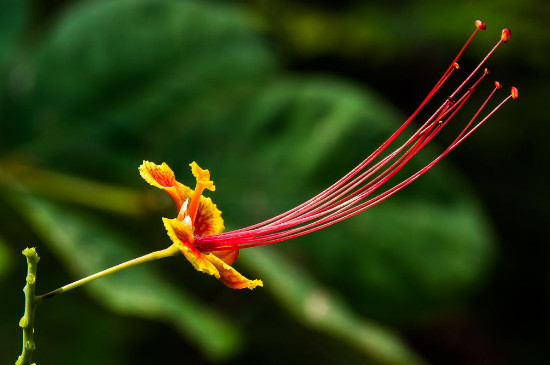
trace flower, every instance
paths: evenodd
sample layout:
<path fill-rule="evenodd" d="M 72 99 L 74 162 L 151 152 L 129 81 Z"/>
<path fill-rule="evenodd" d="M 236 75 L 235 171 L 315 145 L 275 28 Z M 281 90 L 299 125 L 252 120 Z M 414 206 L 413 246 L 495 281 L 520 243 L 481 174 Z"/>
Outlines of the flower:
<path fill-rule="evenodd" d="M 245 228 L 223 233 L 223 222 L 220 212 L 210 199 L 201 196 L 204 189 L 215 190 L 208 170 L 203 170 L 194 162 L 190 164 L 197 183 L 194 191 L 177 182 L 172 171 L 165 163 L 158 165 L 145 161 L 140 167 L 141 176 L 152 185 L 165 190 L 172 198 L 179 212 L 176 219 L 163 219 L 169 236 L 196 269 L 215 276 L 228 286 L 234 288 L 253 288 L 258 285 L 263 286 L 260 280 L 247 280 L 230 266 L 236 260 L 239 249 L 274 243 L 310 233 L 346 219 L 368 209 L 391 196 L 415 180 L 430 169 L 447 154 L 465 140 L 510 99 L 517 99 L 519 95 L 518 89 L 512 86 L 511 93 L 479 121 L 478 117 L 494 95 L 502 86 L 498 81 L 494 81 L 494 87 L 473 116 L 448 145 L 435 159 L 409 176 L 400 180 L 394 177 L 403 167 L 446 127 L 474 93 L 479 85 L 490 73 L 486 68 L 482 70 L 482 66 L 501 44 L 510 41 L 511 32 L 508 28 L 502 31 L 500 39 L 477 66 L 459 85 L 427 119 L 421 123 L 403 143 L 386 152 L 404 132 L 419 113 L 459 68 L 457 61 L 477 32 L 487 28 L 482 21 L 477 20 L 475 30 L 442 76 L 411 116 L 370 155 L 342 178 L 316 196 L 278 216 Z M 390 180 L 392 185 L 382 189 Z"/>
<path fill-rule="evenodd" d="M 215 187 L 208 170 L 202 169 L 195 161 L 190 164 L 192 172 L 196 179 L 196 185 L 194 190 L 178 182 L 173 172 L 165 162 L 160 165 L 145 160 L 139 169 L 141 175 L 146 182 L 167 192 L 174 202 L 178 213 L 175 219 L 162 218 L 169 237 L 187 259 L 197 270 L 214 276 L 227 286 L 234 289 L 251 288 L 264 285 L 261 280 L 249 280 L 236 271 L 231 265 L 237 260 L 239 249 L 234 249 L 205 252 L 199 251 L 194 244 L 196 237 L 215 235 L 223 232 L 224 226 L 220 211 L 210 198 L 202 197 L 202 192 L 206 189 L 214 191 Z"/>

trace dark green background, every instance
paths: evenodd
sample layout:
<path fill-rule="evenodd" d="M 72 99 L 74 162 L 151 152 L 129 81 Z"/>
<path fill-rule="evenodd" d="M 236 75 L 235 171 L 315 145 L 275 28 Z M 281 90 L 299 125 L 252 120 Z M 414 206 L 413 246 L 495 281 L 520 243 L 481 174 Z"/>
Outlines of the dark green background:
<path fill-rule="evenodd" d="M 236 266 L 247 277 L 264 279 L 265 287 L 251 291 L 232 291 L 177 257 L 134 268 L 48 301 L 37 310 L 37 364 L 275 363 L 498 364 L 544 363 L 548 356 L 548 195 L 544 178 L 548 153 L 548 39 L 549 6 L 542 1 L 390 2 L 244 1 L 166 1 L 143 0 L 23 2 L 0 0 L 0 281 L 3 293 L 0 315 L 0 363 L 14 363 L 19 350 L 25 267 L 21 249 L 35 245 L 40 255 L 38 291 L 42 293 L 93 272 L 170 244 L 159 219 L 176 215 L 166 196 L 142 182 L 136 169 L 143 159 L 169 163 L 182 183 L 194 183 L 187 164 L 194 160 L 211 171 L 218 190 L 209 194 L 222 210 L 228 230 L 266 219 L 299 203 L 325 188 L 375 149 L 420 102 L 470 34 L 478 17 L 488 24 L 464 54 L 454 84 L 493 46 L 504 27 L 512 28 L 512 39 L 490 59 L 491 77 L 520 89 L 520 99 L 508 104 L 463 145 L 410 187 L 359 216 L 311 235 L 269 247 L 243 250 Z M 414 159 L 401 177 L 428 162 L 452 135 L 453 128 Z M 480 87 L 478 95 L 456 122 L 464 122 L 491 88 L 490 82 Z"/>

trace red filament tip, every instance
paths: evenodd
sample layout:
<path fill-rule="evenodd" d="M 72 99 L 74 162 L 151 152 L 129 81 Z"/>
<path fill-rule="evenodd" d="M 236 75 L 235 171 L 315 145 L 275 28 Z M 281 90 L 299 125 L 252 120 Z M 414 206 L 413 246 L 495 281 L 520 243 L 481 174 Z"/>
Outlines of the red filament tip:
<path fill-rule="evenodd" d="M 460 68 L 459 64 L 456 62 L 454 62 L 453 67 L 457 70 L 461 69 Z"/>
<path fill-rule="evenodd" d="M 512 87 L 511 90 L 511 95 L 514 100 L 517 100 L 519 97 L 519 91 L 516 87 Z"/>
<path fill-rule="evenodd" d="M 490 73 L 489 69 L 487 67 L 486 69 L 485 67 L 484 72 L 485 75 L 489 75 Z"/>
<path fill-rule="evenodd" d="M 481 20 L 477 20 L 475 21 L 475 25 L 478 29 L 483 30 L 487 29 L 486 28 L 486 27 L 485 23 Z"/>
<path fill-rule="evenodd" d="M 498 90 L 502 88 L 502 84 L 498 81 L 495 81 L 494 84 L 495 88 Z"/>
<path fill-rule="evenodd" d="M 506 43 L 507 42 L 510 40 L 511 36 L 511 30 L 507 28 L 506 28 L 502 30 L 501 38 L 502 42 Z"/>

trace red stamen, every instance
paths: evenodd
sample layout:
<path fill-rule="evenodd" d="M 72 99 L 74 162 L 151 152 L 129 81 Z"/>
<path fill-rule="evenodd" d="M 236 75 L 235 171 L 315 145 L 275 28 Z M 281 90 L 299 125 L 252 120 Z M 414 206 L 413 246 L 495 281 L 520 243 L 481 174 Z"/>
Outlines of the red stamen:
<path fill-rule="evenodd" d="M 261 236 L 260 241 L 256 238 L 257 236 L 246 239 L 241 239 L 238 248 L 244 248 L 251 247 L 278 242 L 303 235 L 326 227 L 348 218 L 365 210 L 384 200 L 409 184 L 432 167 L 442 158 L 459 144 L 485 121 L 512 96 L 510 96 L 500 104 L 487 116 L 465 135 L 465 132 L 477 117 L 497 89 L 495 88 L 460 134 L 446 150 L 429 164 L 410 177 L 394 187 L 358 206 L 345 210 L 342 208 L 337 212 L 311 224 L 282 232 L 278 234 Z M 402 166 L 419 151 L 436 133 L 434 133 L 417 148 L 415 153 L 410 155 L 407 160 L 402 162 Z M 228 242 L 223 242 L 217 247 L 226 248 L 236 247 Z M 464 104 L 467 98 L 463 98 L 461 103 Z M 465 95 L 472 95 L 468 91 Z M 394 173 L 401 169 L 397 168 Z M 459 110 L 457 109 L 453 115 Z"/>
<path fill-rule="evenodd" d="M 480 21 L 476 21 L 476 29 L 471 35 L 456 56 L 440 79 L 417 108 L 409 118 L 377 149 L 368 157 L 356 167 L 333 185 L 313 198 L 290 210 L 282 214 L 260 223 L 231 232 L 235 235 L 238 236 L 240 232 L 252 230 L 252 229 L 277 222 L 280 219 L 290 214 L 298 213 L 315 202 L 333 192 L 355 175 L 371 162 L 393 142 L 403 131 L 418 113 L 440 88 L 443 83 L 447 80 L 451 73 L 459 68 L 457 61 L 479 29 L 485 29 L 485 25 Z M 222 234 L 227 236 L 230 232 Z M 481 28 L 478 24 L 482 24 Z"/>
<path fill-rule="evenodd" d="M 250 247 L 278 242 L 309 233 L 341 221 L 361 212 L 386 199 L 409 184 L 427 171 L 469 136 L 510 99 L 517 99 L 519 95 L 517 88 L 512 87 L 511 94 L 506 98 L 472 128 L 472 125 L 497 90 L 501 89 L 501 84 L 495 80 L 495 87 L 471 119 L 448 147 L 432 161 L 412 175 L 383 192 L 369 199 L 366 198 L 384 185 L 395 175 L 441 131 L 454 117 L 470 98 L 478 85 L 490 73 L 486 68 L 476 81 L 463 92 L 461 98 L 455 98 L 502 42 L 507 42 L 510 38 L 511 32 L 507 29 L 503 30 L 501 39 L 488 53 L 478 65 L 429 118 L 401 145 L 377 162 L 373 163 L 384 150 L 397 139 L 419 112 L 449 78 L 454 71 L 459 69 L 457 61 L 478 30 L 486 28 L 484 22 L 476 21 L 476 29 L 432 89 L 414 112 L 397 130 L 370 155 L 351 171 L 331 186 L 307 201 L 292 209 L 275 217 L 251 226 L 217 235 L 196 237 L 195 246 L 202 251 L 219 250 Z"/>
<path fill-rule="evenodd" d="M 451 96 L 451 100 L 454 97 L 471 78 L 481 67 L 494 52 L 500 45 L 503 42 L 507 42 L 502 39 L 502 35 L 500 40 L 497 43 L 488 53 L 482 60 L 478 65 L 464 81 L 456 90 Z M 504 33 L 504 29 L 502 33 L 503 35 Z M 508 29 L 508 33 L 512 33 L 509 31 Z M 509 36 L 508 39 L 509 41 Z"/>

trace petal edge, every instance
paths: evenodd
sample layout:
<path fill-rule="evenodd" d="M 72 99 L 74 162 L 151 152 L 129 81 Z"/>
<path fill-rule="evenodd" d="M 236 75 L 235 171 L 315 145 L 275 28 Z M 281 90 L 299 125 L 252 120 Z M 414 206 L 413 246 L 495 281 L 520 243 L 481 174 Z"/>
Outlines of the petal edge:
<path fill-rule="evenodd" d="M 177 181 L 173 172 L 169 166 L 164 162 L 160 165 L 158 165 L 152 162 L 144 160 L 138 169 L 142 178 L 148 183 L 153 186 L 163 190 L 171 197 L 176 207 L 177 211 L 179 211 L 187 196 L 192 193 L 191 189 Z"/>
<path fill-rule="evenodd" d="M 178 247 L 187 260 L 193 265 L 196 270 L 214 276 L 219 279 L 220 275 L 216 266 L 207 259 L 206 256 L 196 249 L 193 245 L 193 236 L 191 227 L 188 226 L 176 219 L 163 218 L 163 222 L 167 231 L 167 233 L 170 238 Z"/>
<path fill-rule="evenodd" d="M 142 178 L 151 185 L 161 189 L 175 187 L 176 181 L 174 173 L 164 161 L 160 166 L 152 162 L 144 160 L 142 164 L 138 169 Z"/>
<path fill-rule="evenodd" d="M 224 284 L 230 288 L 235 289 L 242 289 L 247 288 L 251 290 L 258 286 L 263 287 L 263 282 L 258 279 L 252 280 L 248 279 L 235 270 L 233 267 L 227 264 L 221 259 L 214 255 L 210 253 L 204 257 L 211 262 L 216 268 L 219 272 L 219 280 Z"/>

